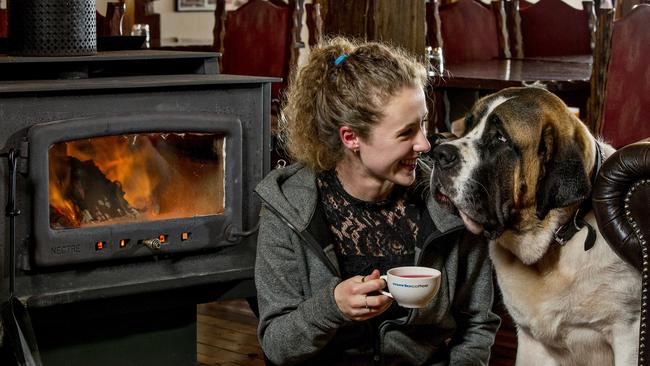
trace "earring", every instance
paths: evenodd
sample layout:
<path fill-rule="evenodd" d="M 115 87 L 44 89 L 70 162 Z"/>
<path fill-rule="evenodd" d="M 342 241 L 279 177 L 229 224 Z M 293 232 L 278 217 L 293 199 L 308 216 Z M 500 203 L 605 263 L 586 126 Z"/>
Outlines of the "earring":
<path fill-rule="evenodd" d="M 354 150 L 353 148 L 353 152 L 356 154 L 360 153 L 359 152 L 359 148 L 355 148 Z"/>

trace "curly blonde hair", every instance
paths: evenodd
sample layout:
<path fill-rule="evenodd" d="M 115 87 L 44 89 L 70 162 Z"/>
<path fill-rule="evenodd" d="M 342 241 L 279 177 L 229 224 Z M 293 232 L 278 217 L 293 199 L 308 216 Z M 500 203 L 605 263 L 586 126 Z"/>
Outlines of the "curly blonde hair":
<path fill-rule="evenodd" d="M 308 60 L 291 81 L 287 93 L 287 99 L 281 114 L 280 125 L 280 139 L 289 156 L 296 162 L 300 162 L 317 172 L 333 169 L 342 158 L 344 150 L 339 135 L 339 127 L 348 126 L 362 138 L 368 137 L 374 124 L 381 120 L 383 107 L 393 95 L 405 87 L 414 87 L 425 88 L 428 81 L 426 66 L 400 48 L 393 47 L 383 43 L 358 41 L 339 37 L 328 40 L 311 50 Z M 348 55 L 340 61 L 340 55 Z"/>

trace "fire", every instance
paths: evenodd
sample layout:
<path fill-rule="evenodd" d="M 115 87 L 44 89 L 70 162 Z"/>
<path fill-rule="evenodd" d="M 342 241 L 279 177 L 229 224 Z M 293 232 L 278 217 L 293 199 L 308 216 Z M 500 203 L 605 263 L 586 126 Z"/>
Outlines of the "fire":
<path fill-rule="evenodd" d="M 137 134 L 101 137 L 54 144 L 49 151 L 49 191 L 51 211 L 50 220 L 52 227 L 61 228 L 134 221 L 189 217 L 222 213 L 224 208 L 224 136 L 212 134 L 158 134 Z"/>
<path fill-rule="evenodd" d="M 67 144 L 69 156 L 76 158 L 82 161 L 89 160 L 93 161 L 109 181 L 120 182 L 126 194 L 125 199 L 133 206 L 144 211 L 148 211 L 155 201 L 153 194 L 153 189 L 160 181 L 159 172 L 148 170 L 149 160 L 156 155 L 147 139 L 139 139 L 138 134 L 128 136 L 113 136 L 103 137 L 99 144 L 93 140 Z"/>
<path fill-rule="evenodd" d="M 77 208 L 70 201 L 65 199 L 62 197 L 60 189 L 52 189 L 53 185 L 50 185 L 50 204 L 52 208 L 56 211 L 56 214 L 62 217 L 68 218 L 70 223 L 76 223 L 80 221 L 80 219 L 77 213 Z"/>

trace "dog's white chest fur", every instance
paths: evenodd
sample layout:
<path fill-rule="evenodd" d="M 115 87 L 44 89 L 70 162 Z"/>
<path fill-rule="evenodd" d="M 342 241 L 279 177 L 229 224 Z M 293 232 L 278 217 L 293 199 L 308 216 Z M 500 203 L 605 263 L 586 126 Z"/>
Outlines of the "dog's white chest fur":
<path fill-rule="evenodd" d="M 524 264 L 508 250 L 495 241 L 490 244 L 490 251 L 505 304 L 518 327 L 519 343 L 526 351 L 518 353 L 518 365 L 536 365 L 534 359 L 558 360 L 560 365 L 632 365 L 636 360 L 614 360 L 614 347 L 637 348 L 638 334 L 629 334 L 631 329 L 638 329 L 640 280 L 634 269 L 615 255 L 599 233 L 595 247 L 585 252 L 583 246 L 587 230 L 583 229 L 572 238 L 565 246 L 553 249 L 558 251 L 552 259 L 545 258 L 542 263 L 530 266 Z M 596 225 L 591 214 L 586 217 L 591 224 Z M 618 354 L 636 354 L 633 349 Z"/>

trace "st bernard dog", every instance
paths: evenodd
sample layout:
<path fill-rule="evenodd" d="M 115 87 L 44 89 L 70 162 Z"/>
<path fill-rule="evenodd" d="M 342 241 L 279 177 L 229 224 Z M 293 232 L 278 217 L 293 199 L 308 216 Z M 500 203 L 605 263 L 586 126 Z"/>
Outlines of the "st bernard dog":
<path fill-rule="evenodd" d="M 636 365 L 638 356 L 641 282 L 640 273 L 614 253 L 600 234 L 589 204 L 592 181 L 601 161 L 614 152 L 613 147 L 596 140 L 559 98 L 544 89 L 530 87 L 506 89 L 480 99 L 466 117 L 466 131 L 460 138 L 441 143 L 430 153 L 434 160 L 430 184 L 435 199 L 460 216 L 469 231 L 486 236 L 490 242 L 490 252 L 505 305 L 516 324 L 518 340 L 517 365 L 571 366 Z"/>

